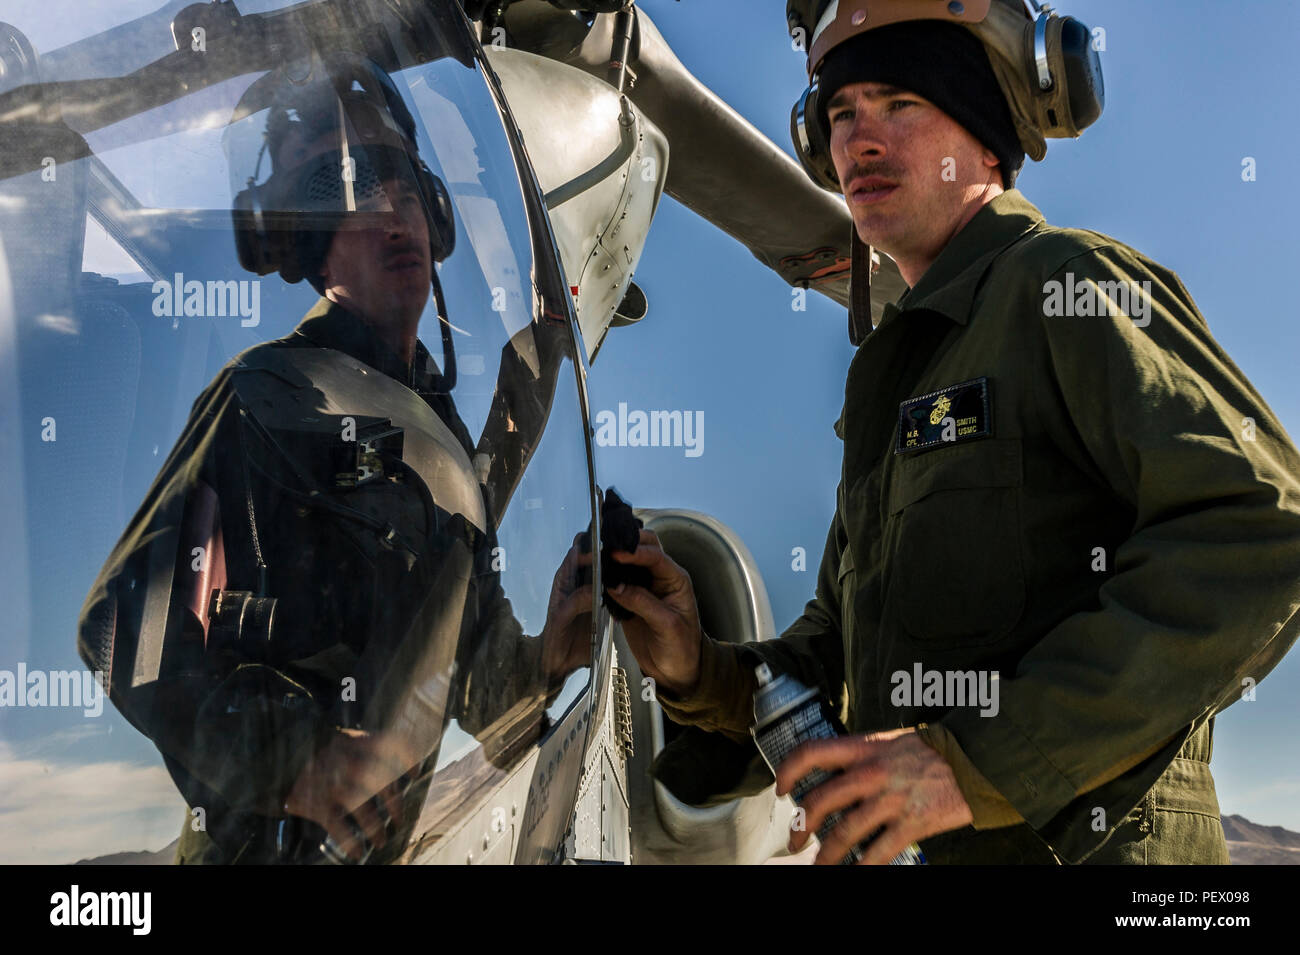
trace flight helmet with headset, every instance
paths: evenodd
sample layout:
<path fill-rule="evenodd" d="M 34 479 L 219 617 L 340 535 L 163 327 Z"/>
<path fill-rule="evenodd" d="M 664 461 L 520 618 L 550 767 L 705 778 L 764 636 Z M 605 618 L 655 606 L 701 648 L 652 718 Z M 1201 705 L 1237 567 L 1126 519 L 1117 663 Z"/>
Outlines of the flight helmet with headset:
<path fill-rule="evenodd" d="M 975 65 L 960 83 L 986 84 L 993 97 L 1000 89 L 1006 110 L 999 104 L 954 116 L 1000 157 L 1005 185 L 1010 187 L 1025 154 L 1037 162 L 1046 156 L 1046 138 L 1074 138 L 1098 119 L 1105 103 L 1100 61 L 1090 30 L 1075 18 L 1058 16 L 1050 7 L 1035 4 L 1036 17 L 1022 0 L 787 0 L 787 21 L 792 37 L 806 48 L 809 84 L 791 111 L 791 133 L 797 159 L 813 181 L 827 190 L 842 192 L 830 151 L 830 134 L 826 104 L 835 91 L 826 82 L 828 72 L 838 74 L 839 85 L 843 85 L 847 55 L 871 42 L 864 37 L 870 31 L 893 26 L 893 33 L 952 39 L 952 30 L 923 32 L 921 21 L 937 21 L 970 31 L 982 47 L 992 72 L 971 58 L 961 62 Z M 853 229 L 850 339 L 858 345 L 870 329 L 870 280 L 872 253 Z M 926 69 L 926 80 L 948 100 L 940 108 L 964 107 L 973 95 L 970 89 L 955 90 L 942 84 L 952 81 L 953 64 L 940 61 L 949 53 L 970 55 L 971 44 L 945 42 L 937 47 L 933 73 Z M 873 50 L 886 58 L 895 54 L 883 33 Z"/>
<path fill-rule="evenodd" d="M 293 64 L 264 76 L 245 94 L 234 120 L 269 106 L 269 114 L 256 168 L 234 200 L 233 211 L 237 252 L 242 267 L 261 276 L 277 271 L 290 284 L 306 279 L 320 292 L 323 286 L 319 272 L 335 232 L 342 227 L 365 226 L 368 214 L 392 208 L 382 184 L 395 178 L 415 183 L 425 211 L 433 263 L 445 260 L 455 248 L 455 224 L 452 202 L 445 186 L 418 154 L 415 121 L 386 71 L 359 53 L 336 52 L 303 64 Z M 270 155 L 270 176 L 262 183 L 257 182 L 265 156 Z"/>
<path fill-rule="evenodd" d="M 787 19 L 792 35 L 800 39 L 807 48 L 809 85 L 792 110 L 791 131 L 797 158 L 813 180 L 829 190 L 841 191 L 829 150 L 829 128 L 818 82 L 828 54 L 837 47 L 870 30 L 908 21 L 933 20 L 958 24 L 972 32 L 983 45 L 1010 112 L 1024 152 L 1037 162 L 1046 156 L 1046 138 L 1075 138 L 1099 117 L 1104 105 L 1104 90 L 1100 60 L 1087 27 L 1072 17 L 1062 17 L 1044 5 L 1034 17 L 1022 0 L 788 0 Z"/>
<path fill-rule="evenodd" d="M 336 232 L 342 228 L 385 228 L 394 203 L 383 185 L 395 179 L 415 184 L 428 226 L 432 264 L 446 260 L 455 249 L 456 229 L 452 200 L 444 183 L 418 154 L 415 121 L 388 73 L 374 61 L 355 51 L 339 51 L 289 63 L 261 78 L 244 94 L 230 121 L 232 125 L 264 109 L 269 113 L 253 171 L 233 200 L 232 211 L 236 249 L 242 267 L 260 276 L 276 272 L 289 284 L 305 279 L 324 296 L 324 280 L 320 273 Z M 457 378 L 454 346 L 438 271 L 431 268 L 431 281 L 439 316 L 444 360 L 438 390 L 450 392 Z M 263 182 L 257 182 L 268 155 L 271 172 Z"/>

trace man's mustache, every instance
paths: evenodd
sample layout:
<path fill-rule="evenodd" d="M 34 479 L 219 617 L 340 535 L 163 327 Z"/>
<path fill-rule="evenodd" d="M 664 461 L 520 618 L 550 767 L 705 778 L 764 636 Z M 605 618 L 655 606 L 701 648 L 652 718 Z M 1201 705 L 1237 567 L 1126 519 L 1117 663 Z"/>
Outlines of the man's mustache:
<path fill-rule="evenodd" d="M 428 248 L 415 241 L 409 241 L 388 249 L 385 255 L 385 262 L 388 263 L 393 261 L 402 256 L 409 255 L 417 255 L 425 259 L 424 250 Z"/>
<path fill-rule="evenodd" d="M 863 164 L 853 164 L 844 181 L 845 183 L 852 182 L 854 179 L 873 176 L 879 176 L 895 182 L 901 181 L 903 177 L 903 170 L 887 161 L 880 161 Z"/>

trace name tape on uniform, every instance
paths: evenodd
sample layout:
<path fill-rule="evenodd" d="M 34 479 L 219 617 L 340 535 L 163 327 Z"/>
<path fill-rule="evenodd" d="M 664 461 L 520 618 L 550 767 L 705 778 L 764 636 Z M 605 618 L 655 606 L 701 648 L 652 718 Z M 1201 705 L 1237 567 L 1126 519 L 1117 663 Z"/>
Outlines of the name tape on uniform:
<path fill-rule="evenodd" d="M 989 436 L 991 432 L 991 421 L 988 377 L 977 379 L 949 386 L 939 390 L 903 401 L 899 410 L 899 429 L 895 453 L 899 454 L 947 443 L 953 443 Z"/>

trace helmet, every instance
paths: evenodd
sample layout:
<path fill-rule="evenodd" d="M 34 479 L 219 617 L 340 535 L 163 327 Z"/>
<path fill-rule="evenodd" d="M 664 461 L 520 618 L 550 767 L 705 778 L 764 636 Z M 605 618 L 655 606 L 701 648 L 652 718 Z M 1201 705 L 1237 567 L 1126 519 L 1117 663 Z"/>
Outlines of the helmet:
<path fill-rule="evenodd" d="M 232 210 L 239 263 L 259 276 L 276 271 L 290 284 L 306 278 L 321 292 L 323 284 L 319 272 L 335 233 L 346 221 L 364 226 L 366 219 L 393 208 L 382 186 L 394 178 L 415 184 L 428 220 L 432 262 L 443 261 L 453 252 L 455 241 L 454 213 L 446 187 L 418 155 L 415 122 L 388 74 L 372 61 L 355 53 L 334 53 L 321 60 L 288 65 L 269 74 L 250 87 L 233 115 L 231 123 L 269 106 L 269 115 L 254 171 L 235 198 Z M 256 182 L 265 156 L 270 155 L 271 173 L 263 183 Z"/>
<path fill-rule="evenodd" d="M 1100 116 L 1105 102 L 1100 60 L 1087 27 L 1071 17 L 1061 17 L 1044 5 L 1035 19 L 1021 0 L 787 0 L 787 21 L 793 40 L 808 52 L 809 85 L 792 110 L 791 131 L 797 157 L 813 181 L 833 191 L 841 191 L 829 150 L 829 129 L 818 91 L 818 74 L 829 51 L 865 31 L 905 21 L 930 19 L 958 23 L 973 31 L 983 44 L 1008 105 L 1024 152 L 1037 162 L 1046 156 L 1046 138 L 1076 137 Z"/>

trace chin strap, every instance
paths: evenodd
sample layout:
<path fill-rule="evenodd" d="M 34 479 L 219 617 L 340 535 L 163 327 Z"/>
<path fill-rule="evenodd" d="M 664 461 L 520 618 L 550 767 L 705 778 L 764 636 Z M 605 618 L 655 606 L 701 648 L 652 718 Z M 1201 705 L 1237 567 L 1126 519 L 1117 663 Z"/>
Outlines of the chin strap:
<path fill-rule="evenodd" d="M 851 249 L 850 305 L 848 315 L 848 330 L 851 343 L 857 348 L 873 330 L 871 307 L 871 282 L 872 260 L 871 248 L 860 240 L 855 226 L 852 226 Z"/>

